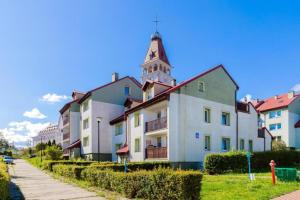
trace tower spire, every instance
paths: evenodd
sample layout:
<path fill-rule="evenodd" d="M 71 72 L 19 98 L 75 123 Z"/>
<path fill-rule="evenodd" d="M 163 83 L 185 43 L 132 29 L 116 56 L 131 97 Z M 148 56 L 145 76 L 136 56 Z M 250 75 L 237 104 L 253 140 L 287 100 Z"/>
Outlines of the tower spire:
<path fill-rule="evenodd" d="M 156 14 L 156 17 L 154 21 L 152 21 L 156 24 L 155 25 L 156 32 L 158 32 L 158 24 L 160 21 L 159 22 Z"/>

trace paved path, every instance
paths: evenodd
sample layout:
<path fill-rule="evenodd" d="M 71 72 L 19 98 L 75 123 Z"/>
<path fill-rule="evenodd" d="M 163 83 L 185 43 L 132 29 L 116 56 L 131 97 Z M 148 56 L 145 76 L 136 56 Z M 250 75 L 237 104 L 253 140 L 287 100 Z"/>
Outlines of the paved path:
<path fill-rule="evenodd" d="M 71 199 L 78 200 L 106 200 L 103 198 L 97 197 L 95 193 L 86 191 L 84 189 L 67 184 L 54 179 L 50 176 L 46 174 L 38 169 L 32 166 L 23 160 L 15 160 L 15 164 L 9 170 L 10 174 L 12 177 L 12 186 L 17 185 L 20 189 L 24 196 L 26 200 L 67 200 Z M 14 190 L 14 199 L 20 199 L 17 194 L 17 190 Z"/>
<path fill-rule="evenodd" d="M 290 193 L 274 199 L 272 200 L 299 200 L 300 198 L 300 190 L 297 190 L 297 191 Z"/>

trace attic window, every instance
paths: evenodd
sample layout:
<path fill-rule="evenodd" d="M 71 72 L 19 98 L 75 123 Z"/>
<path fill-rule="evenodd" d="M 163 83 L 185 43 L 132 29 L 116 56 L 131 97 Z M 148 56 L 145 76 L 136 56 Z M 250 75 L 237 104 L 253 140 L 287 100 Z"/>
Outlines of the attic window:
<path fill-rule="evenodd" d="M 205 86 L 204 82 L 200 81 L 198 83 L 198 89 L 200 92 L 204 92 L 205 90 Z"/>

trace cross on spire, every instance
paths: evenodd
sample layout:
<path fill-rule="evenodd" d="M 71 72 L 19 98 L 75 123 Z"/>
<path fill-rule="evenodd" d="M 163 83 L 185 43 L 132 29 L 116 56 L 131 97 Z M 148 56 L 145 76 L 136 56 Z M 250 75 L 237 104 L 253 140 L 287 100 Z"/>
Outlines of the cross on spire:
<path fill-rule="evenodd" d="M 160 21 L 159 22 L 156 14 L 156 18 L 153 22 L 155 23 L 156 27 L 156 32 L 159 32 L 157 31 L 158 29 L 158 24 Z"/>

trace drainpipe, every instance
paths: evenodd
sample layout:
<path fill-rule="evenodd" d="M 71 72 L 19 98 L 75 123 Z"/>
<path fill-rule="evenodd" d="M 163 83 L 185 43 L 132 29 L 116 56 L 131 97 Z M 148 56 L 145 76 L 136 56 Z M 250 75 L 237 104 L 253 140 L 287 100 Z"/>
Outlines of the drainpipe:
<path fill-rule="evenodd" d="M 236 118 L 236 149 L 238 152 L 238 145 L 239 131 L 238 124 L 239 122 L 238 117 L 237 102 L 237 88 L 235 91 L 235 104 Z"/>

